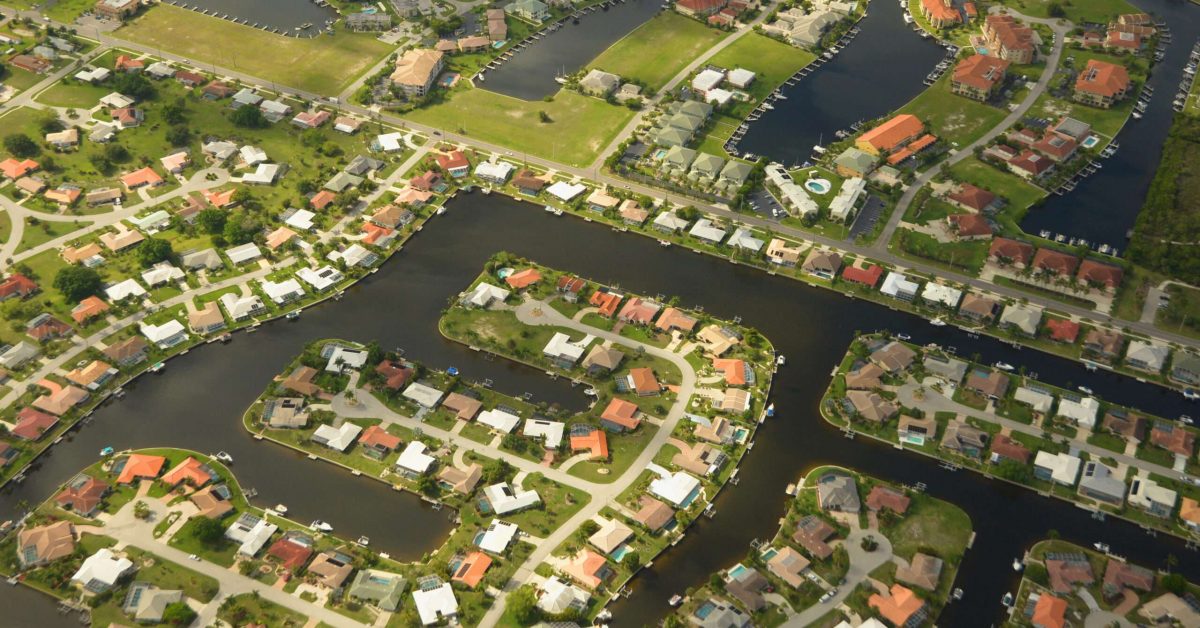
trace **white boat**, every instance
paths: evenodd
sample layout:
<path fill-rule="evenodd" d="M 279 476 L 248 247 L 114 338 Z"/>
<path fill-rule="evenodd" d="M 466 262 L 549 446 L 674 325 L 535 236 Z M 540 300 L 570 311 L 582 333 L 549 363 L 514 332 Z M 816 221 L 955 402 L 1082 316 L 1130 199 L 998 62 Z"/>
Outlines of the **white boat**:
<path fill-rule="evenodd" d="M 1193 419 L 1188 415 L 1181 415 L 1179 421 L 1186 425 L 1193 425 Z"/>
<path fill-rule="evenodd" d="M 999 361 L 993 364 L 994 367 L 1005 371 L 1013 371 L 1014 367 L 1010 364 L 1005 362 Z"/>
<path fill-rule="evenodd" d="M 597 396 L 598 392 L 595 388 L 589 388 L 584 391 L 585 395 L 594 397 Z"/>
<path fill-rule="evenodd" d="M 952 597 L 955 600 L 961 600 L 964 593 L 962 588 L 956 588 L 953 590 Z"/>
<path fill-rule="evenodd" d="M 1002 605 L 1006 607 L 1012 607 L 1014 603 L 1014 597 L 1011 592 L 1007 592 L 1002 599 Z"/>
<path fill-rule="evenodd" d="M 1092 395 L 1094 394 L 1093 390 L 1085 386 L 1077 386 L 1078 390 L 1088 395 Z"/>
<path fill-rule="evenodd" d="M 555 209 L 553 206 L 549 205 L 545 205 L 544 207 L 544 211 L 548 213 L 553 213 Z"/>
<path fill-rule="evenodd" d="M 1200 394 L 1196 390 L 1191 388 L 1186 388 L 1182 393 L 1185 399 L 1190 401 L 1194 401 L 1200 398 Z"/>
<path fill-rule="evenodd" d="M 897 339 L 904 341 L 909 341 L 911 340 L 911 336 L 907 334 L 901 333 L 896 335 Z"/>
<path fill-rule="evenodd" d="M 659 239 L 658 242 L 660 246 L 665 248 L 671 246 L 671 243 L 668 241 Z"/>
<path fill-rule="evenodd" d="M 674 594 L 669 600 L 669 605 L 672 607 L 678 607 L 682 602 L 683 598 L 678 594 Z"/>
<path fill-rule="evenodd" d="M 231 455 L 223 451 L 219 451 L 214 457 L 223 463 L 228 464 L 233 464 L 233 459 Z"/>
<path fill-rule="evenodd" d="M 1023 570 L 1024 566 L 1020 558 L 1014 558 L 1012 565 L 1013 570 L 1016 572 L 1020 572 Z"/>
<path fill-rule="evenodd" d="M 315 520 L 308 525 L 311 529 L 327 533 L 332 531 L 333 527 L 329 524 L 321 520 Z"/>
<path fill-rule="evenodd" d="M 365 547 L 369 545 L 370 541 L 368 536 L 363 535 L 358 538 L 357 541 L 358 544 Z"/>
<path fill-rule="evenodd" d="M 931 325 L 939 327 L 945 326 L 948 324 L 940 318 L 936 318 L 929 321 Z"/>
<path fill-rule="evenodd" d="M 281 503 L 276 505 L 275 505 L 273 509 L 275 513 L 282 516 L 287 514 L 288 508 Z"/>
<path fill-rule="evenodd" d="M 1107 543 L 1097 542 L 1092 545 L 1096 550 L 1107 554 L 1110 550 L 1110 547 Z"/>
<path fill-rule="evenodd" d="M 289 320 L 294 320 L 299 318 L 300 314 L 300 310 L 293 310 L 288 312 L 284 317 Z"/>
<path fill-rule="evenodd" d="M 773 403 L 770 403 L 766 409 L 766 416 L 771 417 L 773 417 L 775 413 L 775 407 Z"/>
<path fill-rule="evenodd" d="M 557 209 L 554 209 L 553 214 L 556 216 L 562 216 L 564 212 L 565 211 L 559 208 L 555 208 Z"/>
<path fill-rule="evenodd" d="M 786 359 L 784 355 L 781 354 L 776 357 L 776 364 L 780 366 L 785 365 L 786 361 Z"/>

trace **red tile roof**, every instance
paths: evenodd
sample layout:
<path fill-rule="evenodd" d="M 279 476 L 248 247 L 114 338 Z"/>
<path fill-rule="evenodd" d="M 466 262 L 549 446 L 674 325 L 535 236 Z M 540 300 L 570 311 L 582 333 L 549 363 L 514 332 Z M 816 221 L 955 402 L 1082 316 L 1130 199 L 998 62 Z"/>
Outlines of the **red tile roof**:
<path fill-rule="evenodd" d="M 613 398 L 600 416 L 604 420 L 630 430 L 634 429 L 640 425 L 640 418 L 637 417 L 639 410 L 637 405 L 628 401 L 618 398 Z"/>
<path fill-rule="evenodd" d="M 600 315 L 611 318 L 615 315 L 622 299 L 622 295 L 612 292 L 605 292 L 597 290 L 592 295 L 589 301 L 591 305 L 597 307 Z"/>
<path fill-rule="evenodd" d="M 168 485 L 173 486 L 185 481 L 195 487 L 201 487 L 212 479 L 204 464 L 193 457 L 189 457 L 162 476 L 162 481 Z"/>
<path fill-rule="evenodd" d="M 609 454 L 606 433 L 602 430 L 594 429 L 584 434 L 579 434 L 573 433 L 570 437 L 570 445 L 572 452 L 585 450 L 589 450 L 591 458 L 595 458 L 603 460 L 608 458 Z"/>
<path fill-rule="evenodd" d="M 1064 277 L 1069 277 L 1074 273 L 1079 263 L 1079 259 L 1072 255 L 1046 248 L 1038 250 L 1033 259 L 1033 268 L 1041 270 L 1045 270 L 1053 274 Z"/>
<path fill-rule="evenodd" d="M 482 579 L 493 562 L 491 558 L 482 552 L 474 551 L 466 556 L 462 561 L 452 577 L 452 581 L 459 582 L 470 588 L 474 589 Z"/>
<path fill-rule="evenodd" d="M 1005 258 L 1019 264 L 1028 264 L 1034 253 L 1034 247 L 1029 244 L 1011 239 L 998 237 L 994 239 L 989 250 L 989 257 Z"/>
<path fill-rule="evenodd" d="M 121 484 L 129 484 L 139 479 L 146 478 L 150 479 L 157 478 L 166 462 L 165 457 L 140 454 L 131 454 L 127 459 L 116 481 Z"/>
<path fill-rule="evenodd" d="M 58 417 L 27 407 L 18 412 L 16 416 L 17 420 L 10 432 L 14 436 L 27 441 L 35 441 L 39 439 L 58 422 Z"/>
<path fill-rule="evenodd" d="M 1080 265 L 1076 278 L 1079 283 L 1100 284 L 1109 289 L 1115 289 L 1121 284 L 1123 277 L 1123 270 L 1119 267 L 1094 261 L 1086 258 Z"/>
<path fill-rule="evenodd" d="M 26 297 L 38 291 L 38 284 L 22 274 L 15 273 L 11 275 L 0 284 L 0 299 L 5 299 L 14 296 Z"/>
<path fill-rule="evenodd" d="M 293 570 L 303 567 L 308 561 L 313 552 L 311 547 L 287 537 L 283 537 L 273 543 L 267 550 L 268 555 L 275 558 L 286 568 Z"/>
<path fill-rule="evenodd" d="M 1103 97 L 1114 97 L 1129 88 L 1130 80 L 1127 70 L 1122 66 L 1094 59 L 1090 59 L 1084 69 L 1079 75 L 1075 84 L 1075 90 Z"/>
<path fill-rule="evenodd" d="M 1063 628 L 1066 624 L 1065 615 L 1068 605 L 1066 601 L 1053 595 L 1043 593 L 1039 598 L 1034 608 L 1031 620 L 1033 625 L 1043 628 Z"/>
<path fill-rule="evenodd" d="M 77 486 L 69 486 L 57 495 L 55 501 L 62 507 L 68 507 L 77 513 L 88 514 L 95 510 L 102 500 L 103 496 L 109 489 L 108 484 L 89 476 L 84 482 Z"/>
<path fill-rule="evenodd" d="M 887 508 L 898 514 L 904 514 L 910 505 L 911 499 L 901 492 L 891 488 L 879 485 L 875 485 L 866 498 L 866 504 L 871 510 L 876 511 Z"/>
<path fill-rule="evenodd" d="M 1080 330 L 1080 324 L 1067 319 L 1049 318 L 1046 323 L 1046 327 L 1050 332 L 1051 339 L 1060 342 L 1075 343 Z"/>
<path fill-rule="evenodd" d="M 982 91 L 989 91 L 1002 81 L 1009 64 L 1006 60 L 979 54 L 975 54 L 960 62 L 954 67 L 953 82 L 961 83 Z"/>
<path fill-rule="evenodd" d="M 469 167 L 469 161 L 462 151 L 456 150 L 448 154 L 442 154 L 437 156 L 436 161 L 440 167 L 448 171 Z"/>
<path fill-rule="evenodd" d="M 385 386 L 392 390 L 398 390 L 404 387 L 414 374 L 413 369 L 407 367 L 400 363 L 386 360 L 384 360 L 376 367 L 375 372 L 383 376 L 386 379 Z"/>
<path fill-rule="evenodd" d="M 858 142 L 867 144 L 882 152 L 890 152 L 902 145 L 905 141 L 918 135 L 924 130 L 924 126 L 920 119 L 910 114 L 900 114 L 868 131 L 859 138 Z"/>
<path fill-rule="evenodd" d="M 959 185 L 958 190 L 948 195 L 948 199 L 966 207 L 968 207 L 977 211 L 982 211 L 994 203 L 996 199 L 996 195 L 984 189 L 968 183 L 963 183 Z"/>
<path fill-rule="evenodd" d="M 1031 451 L 1019 442 L 1003 434 L 999 434 L 993 439 L 991 450 L 993 454 L 1024 464 L 1028 462 L 1031 455 Z"/>
<path fill-rule="evenodd" d="M 391 434 L 378 425 L 372 425 L 365 430 L 359 440 L 360 445 L 378 449 L 395 450 L 400 446 L 402 441 L 400 437 Z"/>
<path fill-rule="evenodd" d="M 661 392 L 661 386 L 655 376 L 653 370 L 647 367 L 631 369 L 629 375 L 635 392 L 640 395 L 649 395 Z"/>
<path fill-rule="evenodd" d="M 509 275 L 505 280 L 509 286 L 517 290 L 523 289 L 541 280 L 541 274 L 536 268 L 527 268 Z"/>
<path fill-rule="evenodd" d="M 978 214 L 956 214 L 948 217 L 948 221 L 952 224 L 957 226 L 957 232 L 960 237 L 972 237 L 990 235 L 993 233 L 992 229 L 986 218 Z"/>
<path fill-rule="evenodd" d="M 725 383 L 732 386 L 741 386 L 747 384 L 746 371 L 747 365 L 742 359 L 733 359 L 713 358 L 713 368 L 723 373 Z"/>
<path fill-rule="evenodd" d="M 320 210 L 325 208 L 335 200 L 336 200 L 336 194 L 328 190 L 322 190 L 311 196 L 309 203 L 311 207 Z"/>
<path fill-rule="evenodd" d="M 873 288 L 878 282 L 884 270 L 879 266 L 871 264 L 862 269 L 852 265 L 845 267 L 842 273 L 842 278 L 845 280 L 862 284 Z"/>

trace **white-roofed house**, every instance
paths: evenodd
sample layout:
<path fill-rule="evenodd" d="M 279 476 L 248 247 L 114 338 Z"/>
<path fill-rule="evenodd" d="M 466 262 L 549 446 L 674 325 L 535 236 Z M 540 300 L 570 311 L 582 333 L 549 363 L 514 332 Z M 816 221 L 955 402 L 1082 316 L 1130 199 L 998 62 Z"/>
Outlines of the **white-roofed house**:
<path fill-rule="evenodd" d="M 284 222 L 289 226 L 302 231 L 311 231 L 315 225 L 314 221 L 316 214 L 310 210 L 302 209 L 295 209 L 287 218 Z"/>
<path fill-rule="evenodd" d="M 496 515 L 502 515 L 525 509 L 540 503 L 540 497 L 536 491 L 513 487 L 507 481 L 489 486 L 484 489 L 484 495 Z"/>
<path fill-rule="evenodd" d="M 337 428 L 327 424 L 320 425 L 314 432 L 311 437 L 313 441 L 326 446 L 339 452 L 345 452 L 348 447 L 354 443 L 362 431 L 361 427 L 353 423 L 345 422 Z"/>
<path fill-rule="evenodd" d="M 688 225 L 688 221 L 680 217 L 673 211 L 667 211 L 658 214 L 652 222 L 655 229 L 665 233 L 670 233 L 681 230 L 686 229 Z"/>
<path fill-rule="evenodd" d="M 293 278 L 289 278 L 281 282 L 275 282 L 264 278 L 261 281 L 261 285 L 264 292 L 272 301 L 278 305 L 282 305 L 300 298 L 304 296 L 305 292 L 297 280 Z"/>
<path fill-rule="evenodd" d="M 1135 477 L 1132 481 L 1128 497 L 1128 503 L 1144 510 L 1155 516 L 1165 518 L 1170 517 L 1173 512 L 1177 499 L 1177 492 L 1160 485 L 1150 477 Z"/>
<path fill-rule="evenodd" d="M 119 557 L 109 548 L 102 548 L 84 560 L 80 567 L 71 578 L 72 582 L 93 593 L 102 593 L 113 588 L 123 576 L 133 570 L 133 562 L 123 556 Z"/>
<path fill-rule="evenodd" d="M 547 187 L 546 192 L 564 202 L 568 202 L 584 192 L 587 188 L 582 184 L 576 183 L 572 184 L 561 181 L 558 181 Z"/>
<path fill-rule="evenodd" d="M 956 308 L 962 296 L 962 291 L 955 288 L 934 282 L 929 282 L 925 286 L 921 296 L 926 301 L 952 308 Z"/>
<path fill-rule="evenodd" d="M 568 369 L 575 365 L 582 357 L 588 345 L 594 338 L 590 335 L 585 336 L 581 341 L 574 342 L 564 333 L 556 332 L 543 350 L 543 355 L 562 368 Z"/>
<path fill-rule="evenodd" d="M 1077 480 L 1082 461 L 1078 457 L 1062 452 L 1055 454 L 1042 450 L 1037 452 L 1034 462 L 1034 474 L 1037 478 L 1066 486 L 1073 486 Z"/>
<path fill-rule="evenodd" d="M 168 349 L 184 342 L 188 335 L 185 326 L 177 320 L 171 319 L 160 325 L 156 325 L 143 322 L 139 324 L 140 331 L 148 340 L 162 349 Z"/>
<path fill-rule="evenodd" d="M 421 621 L 423 625 L 432 625 L 457 617 L 458 605 L 453 589 L 449 583 L 441 583 L 439 587 L 431 584 L 414 591 L 412 595 Z"/>
<path fill-rule="evenodd" d="M 115 302 L 123 300 L 130 297 L 140 297 L 147 294 L 146 290 L 134 279 L 129 278 L 105 288 L 104 291 L 106 296 L 110 302 Z"/>
<path fill-rule="evenodd" d="M 891 270 L 886 277 L 879 291 L 888 296 L 906 301 L 911 301 L 917 294 L 920 287 L 916 282 L 909 280 L 905 275 Z"/>
<path fill-rule="evenodd" d="M 413 477 L 422 475 L 430 471 L 437 460 L 426 452 L 427 448 L 424 443 L 415 440 L 409 442 L 396 461 L 395 466 L 406 476 Z"/>
<path fill-rule="evenodd" d="M 183 279 L 185 273 L 180 269 L 168 262 L 161 262 L 143 272 L 141 276 L 143 281 L 148 287 L 153 288 L 162 284 Z"/>
<path fill-rule="evenodd" d="M 418 382 L 414 382 L 403 391 L 402 396 L 412 401 L 425 408 L 436 408 L 440 402 L 444 394 L 442 391 L 422 383 Z"/>
<path fill-rule="evenodd" d="M 359 349 L 340 345 L 334 345 L 329 351 L 327 362 L 325 369 L 326 372 L 343 373 L 348 369 L 353 370 L 360 370 L 366 363 L 369 357 L 369 352 L 363 349 Z"/>
<path fill-rule="evenodd" d="M 652 494 L 681 509 L 686 509 L 698 494 L 701 487 L 700 480 L 682 471 L 672 473 L 652 462 L 647 468 L 660 476 L 650 482 L 649 490 Z"/>
<path fill-rule="evenodd" d="M 565 427 L 565 423 L 540 419 L 527 419 L 523 431 L 523 436 L 534 438 L 541 438 L 545 448 L 553 450 L 558 448 L 561 443 Z"/>
<path fill-rule="evenodd" d="M 724 81 L 726 77 L 724 72 L 710 68 L 701 71 L 691 82 L 692 89 L 703 95 L 716 88 Z"/>
<path fill-rule="evenodd" d="M 1076 422 L 1080 427 L 1091 428 L 1095 427 L 1097 414 L 1100 408 L 1100 402 L 1092 397 L 1086 397 L 1078 398 L 1072 394 L 1061 397 L 1055 416 L 1063 417 Z"/>
<path fill-rule="evenodd" d="M 519 533 L 518 525 L 494 519 L 489 525 L 477 545 L 483 550 L 496 555 L 502 555 Z"/>
<path fill-rule="evenodd" d="M 256 166 L 259 164 L 267 162 L 269 158 L 266 152 L 261 148 L 251 145 L 244 145 L 239 150 L 240 160 L 247 166 Z"/>
<path fill-rule="evenodd" d="M 723 229 L 716 227 L 712 221 L 707 218 L 700 218 L 692 227 L 689 231 L 690 235 L 713 244 L 720 244 L 728 233 Z"/>
<path fill-rule="evenodd" d="M 269 539 L 278 529 L 276 525 L 249 513 L 243 513 L 226 530 L 225 537 L 240 544 L 237 551 L 238 555 L 252 558 L 258 554 Z"/>
<path fill-rule="evenodd" d="M 169 224 L 171 215 L 165 210 L 158 210 L 144 216 L 130 218 L 129 222 L 144 231 L 152 232 L 161 229 Z"/>
<path fill-rule="evenodd" d="M 250 262 L 262 258 L 262 253 L 259 247 L 253 242 L 249 242 L 245 244 L 226 249 L 225 254 L 235 266 Z"/>
<path fill-rule="evenodd" d="M 831 219 L 844 222 L 850 219 L 855 213 L 856 206 L 866 189 L 866 181 L 859 177 L 850 177 L 844 181 L 838 193 L 831 202 L 829 207 Z"/>
<path fill-rule="evenodd" d="M 1013 303 L 1006 306 L 1001 315 L 999 321 L 1000 326 L 1008 326 L 1018 330 L 1028 336 L 1036 336 L 1038 327 L 1042 316 L 1041 310 L 1017 303 Z"/>
<path fill-rule="evenodd" d="M 728 245 L 754 252 L 760 251 L 764 245 L 764 241 L 755 237 L 750 229 L 743 227 L 737 227 L 729 238 Z"/>
<path fill-rule="evenodd" d="M 727 73 L 726 80 L 734 87 L 741 89 L 745 89 L 751 85 L 755 79 L 756 75 L 753 71 L 742 68 L 735 68 Z"/>
<path fill-rule="evenodd" d="M 266 307 L 259 295 L 240 296 L 229 293 L 221 295 L 219 300 L 227 315 L 236 323 L 266 312 Z"/>
<path fill-rule="evenodd" d="M 375 144 L 382 152 L 394 152 L 402 150 L 404 146 L 402 133 L 397 132 L 392 132 L 384 134 L 378 135 L 375 140 Z"/>
<path fill-rule="evenodd" d="M 481 163 L 476 167 L 475 176 L 483 180 L 502 185 L 506 182 L 514 169 L 512 165 L 503 161 L 497 161 L 495 162 L 485 162 Z"/>
<path fill-rule="evenodd" d="M 498 432 L 506 434 L 511 433 L 520 422 L 520 417 L 515 414 L 500 408 L 495 408 L 482 411 L 477 415 L 477 422 L 487 426 Z"/>
<path fill-rule="evenodd" d="M 1126 351 L 1125 360 L 1125 365 L 1135 369 L 1153 373 L 1158 373 L 1162 371 L 1170 352 L 1168 347 L 1153 344 L 1140 340 L 1130 340 Z"/>
<path fill-rule="evenodd" d="M 486 282 L 481 282 L 468 292 L 462 300 L 464 304 L 485 309 L 495 301 L 503 303 L 508 298 L 510 291 L 493 285 Z"/>
<path fill-rule="evenodd" d="M 538 608 L 552 615 L 558 615 L 572 610 L 585 611 L 591 596 L 588 592 L 555 576 L 544 579 L 540 587 L 542 593 L 537 602 Z"/>
<path fill-rule="evenodd" d="M 1014 400 L 1029 406 L 1036 412 L 1045 414 L 1050 411 L 1054 404 L 1055 398 L 1049 391 L 1038 386 L 1030 385 L 1018 387 L 1014 394 Z"/>
<path fill-rule="evenodd" d="M 337 283 L 343 279 L 342 273 L 331 266 L 325 266 L 318 269 L 307 268 L 303 268 L 296 272 L 296 276 L 311 286 L 318 292 L 322 292 L 334 287 Z"/>

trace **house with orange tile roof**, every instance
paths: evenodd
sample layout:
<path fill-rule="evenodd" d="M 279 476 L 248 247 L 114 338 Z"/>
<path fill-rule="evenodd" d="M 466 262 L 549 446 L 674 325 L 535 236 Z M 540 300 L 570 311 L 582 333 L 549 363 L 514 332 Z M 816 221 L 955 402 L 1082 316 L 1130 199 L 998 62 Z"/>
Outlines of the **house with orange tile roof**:
<path fill-rule="evenodd" d="M 311 197 L 309 200 L 309 206 L 317 210 L 322 210 L 329 206 L 336 199 L 336 195 L 331 191 L 322 189 Z"/>
<path fill-rule="evenodd" d="M 526 288 L 541 280 L 542 276 L 538 270 L 534 268 L 527 268 L 508 275 L 505 279 L 506 283 L 515 290 L 521 290 Z"/>
<path fill-rule="evenodd" d="M 57 424 L 59 420 L 56 416 L 27 407 L 19 411 L 16 416 L 16 423 L 9 431 L 11 435 L 26 441 L 37 441 Z"/>
<path fill-rule="evenodd" d="M 639 396 L 652 396 L 661 393 L 662 387 L 656 378 L 652 369 L 647 367 L 632 368 L 627 377 L 627 384 L 630 390 L 634 392 Z"/>
<path fill-rule="evenodd" d="M 62 184 L 55 188 L 46 190 L 43 195 L 46 200 L 56 203 L 63 207 L 69 207 L 73 205 L 82 194 L 82 190 L 77 186 L 66 184 Z"/>
<path fill-rule="evenodd" d="M 573 453 L 588 451 L 590 459 L 608 460 L 609 453 L 605 431 L 586 425 L 579 424 L 570 427 L 570 446 Z"/>
<path fill-rule="evenodd" d="M 152 168 L 147 166 L 121 176 L 121 181 L 126 190 L 131 191 L 144 186 L 155 187 L 163 184 L 164 180 Z"/>
<path fill-rule="evenodd" d="M 613 318 L 617 312 L 623 296 L 617 293 L 603 290 L 595 290 L 589 300 L 589 304 L 597 308 L 600 315 L 609 318 Z"/>
<path fill-rule="evenodd" d="M 600 419 L 601 425 L 610 431 L 618 432 L 631 431 L 637 428 L 640 424 L 640 410 L 636 404 L 619 398 L 613 398 L 601 414 Z"/>
<path fill-rule="evenodd" d="M 101 504 L 104 496 L 108 493 L 111 487 L 106 483 L 84 474 L 80 474 L 67 483 L 66 487 L 54 498 L 60 508 L 66 509 L 82 516 L 91 516 Z"/>
<path fill-rule="evenodd" d="M 486 554 L 479 551 L 474 551 L 462 558 L 451 579 L 452 581 L 461 583 L 473 590 L 482 580 L 494 560 Z"/>
<path fill-rule="evenodd" d="M 591 550 L 585 549 L 579 551 L 561 565 L 561 570 L 577 582 L 590 590 L 594 590 L 602 585 L 612 572 L 603 556 Z"/>
<path fill-rule="evenodd" d="M 1042 272 L 1050 276 L 1062 279 L 1070 278 L 1075 272 L 1079 263 L 1079 259 L 1072 255 L 1047 248 L 1038 250 L 1033 259 L 1032 266 L 1035 272 Z"/>
<path fill-rule="evenodd" d="M 1122 99 L 1129 93 L 1131 86 L 1131 80 L 1125 67 L 1123 66 L 1094 59 L 1090 59 L 1085 67 L 1078 76 L 1074 88 L 1074 100 L 1081 103 L 1101 108 L 1109 108 Z"/>
<path fill-rule="evenodd" d="M 1053 341 L 1073 344 L 1077 338 L 1081 327 L 1079 323 L 1066 319 L 1049 317 L 1046 321 L 1045 326 L 1050 333 L 1050 337 Z"/>
<path fill-rule="evenodd" d="M 142 479 L 154 479 L 158 477 L 166 463 L 166 457 L 134 453 L 130 455 L 121 462 L 117 480 L 117 484 L 129 484 Z"/>
<path fill-rule="evenodd" d="M 215 191 L 207 190 L 203 192 L 205 200 L 213 207 L 219 209 L 223 209 L 235 205 L 234 197 L 236 193 L 236 188 L 232 188 L 221 191 Z"/>
<path fill-rule="evenodd" d="M 306 565 L 313 552 L 313 540 L 300 533 L 289 533 L 274 542 L 267 550 L 267 556 L 277 561 L 284 568 L 294 571 Z"/>
<path fill-rule="evenodd" d="M 1030 244 L 1011 239 L 998 237 L 994 239 L 989 249 L 988 262 L 1004 265 L 1011 265 L 1017 269 L 1024 269 L 1032 260 L 1034 253 L 1034 247 Z"/>
<path fill-rule="evenodd" d="M 939 29 L 943 29 L 962 22 L 962 16 L 951 0 L 921 0 L 920 6 L 922 15 L 927 19 L 934 28 Z"/>
<path fill-rule="evenodd" d="M 78 324 L 83 324 L 87 321 L 96 316 L 100 316 L 109 310 L 109 305 L 97 296 L 89 296 L 79 302 L 72 310 L 71 315 L 74 321 Z"/>
<path fill-rule="evenodd" d="M 396 233 L 394 229 L 378 225 L 371 222 L 366 222 L 363 226 L 363 232 L 366 234 L 362 241 L 365 244 L 385 248 L 395 237 Z"/>
<path fill-rule="evenodd" d="M 1036 601 L 1030 621 L 1034 628 L 1063 628 L 1067 625 L 1065 616 L 1068 606 L 1067 600 L 1046 593 L 1041 593 Z"/>
<path fill-rule="evenodd" d="M 893 584 L 886 595 L 877 593 L 871 595 L 868 600 L 868 605 L 873 608 L 886 620 L 893 626 L 905 626 L 914 615 L 924 609 L 925 603 L 910 589 L 899 584 Z"/>
<path fill-rule="evenodd" d="M 56 416 L 61 416 L 67 413 L 73 407 L 86 401 L 90 396 L 87 391 L 73 385 L 62 387 L 55 384 L 51 387 L 49 380 L 42 380 L 37 383 L 51 390 L 49 394 L 43 395 L 34 400 L 33 406 Z"/>
<path fill-rule="evenodd" d="M 24 275 L 19 273 L 14 273 L 0 282 L 0 301 L 6 300 L 14 297 L 25 298 L 38 292 L 39 288 L 36 282 Z"/>
<path fill-rule="evenodd" d="M 947 217 L 947 230 L 958 239 L 989 239 L 993 234 L 993 230 L 988 220 L 980 214 L 953 214 Z"/>
<path fill-rule="evenodd" d="M 919 118 L 910 114 L 900 114 L 862 134 L 856 141 L 856 147 L 872 155 L 877 156 L 889 154 L 898 150 L 906 144 L 920 138 L 925 132 L 925 127 Z"/>
<path fill-rule="evenodd" d="M 365 455 L 374 458 L 381 459 L 398 448 L 402 443 L 402 439 L 389 433 L 378 425 L 370 425 L 362 434 L 359 440 L 359 445 Z"/>
<path fill-rule="evenodd" d="M 955 191 L 946 195 L 947 200 L 966 209 L 977 212 L 984 212 L 994 206 L 996 199 L 996 195 L 984 189 L 968 183 L 961 183 Z"/>
<path fill-rule="evenodd" d="M 270 250 L 275 251 L 292 240 L 297 237 L 296 233 L 287 227 L 281 226 L 266 236 L 266 245 Z"/>
<path fill-rule="evenodd" d="M 617 317 L 621 322 L 643 325 L 649 325 L 662 307 L 657 303 L 643 299 L 639 297 L 632 297 L 625 302 Z"/>
<path fill-rule="evenodd" d="M 1010 62 L 1006 60 L 980 54 L 975 54 L 961 61 L 955 66 L 951 79 L 950 87 L 952 92 L 978 101 L 985 102 L 994 96 L 1004 82 Z"/>
<path fill-rule="evenodd" d="M 186 483 L 197 489 L 219 478 L 213 470 L 193 457 L 189 457 L 177 465 L 162 476 L 162 481 L 167 485 L 173 487 L 182 483 Z"/>
<path fill-rule="evenodd" d="M 661 331 L 669 332 L 673 330 L 678 330 L 689 333 L 693 331 L 698 322 L 697 319 L 674 307 L 669 307 L 664 310 L 656 322 L 655 327 Z"/>
<path fill-rule="evenodd" d="M 738 359 L 713 358 L 713 369 L 722 373 L 726 385 L 733 386 L 743 386 L 753 381 L 753 374 L 749 366 L 745 361 Z"/>
<path fill-rule="evenodd" d="M 8 158 L 0 162 L 0 173 L 6 178 L 14 180 L 25 176 L 39 168 L 38 162 L 30 159 L 19 160 L 12 158 Z"/>
<path fill-rule="evenodd" d="M 101 387 L 119 372 L 104 361 L 94 360 L 85 366 L 74 369 L 66 374 L 66 379 L 88 390 L 95 390 Z"/>
<path fill-rule="evenodd" d="M 1181 505 L 1179 513 L 1179 518 L 1189 527 L 1194 531 L 1200 531 L 1200 501 L 1184 496 L 1181 500 Z"/>
<path fill-rule="evenodd" d="M 987 44 L 988 55 L 1017 64 L 1025 64 L 1032 63 L 1036 56 L 1036 47 L 1033 40 L 1033 29 L 1009 15 L 998 14 L 987 16 L 981 29 Z"/>

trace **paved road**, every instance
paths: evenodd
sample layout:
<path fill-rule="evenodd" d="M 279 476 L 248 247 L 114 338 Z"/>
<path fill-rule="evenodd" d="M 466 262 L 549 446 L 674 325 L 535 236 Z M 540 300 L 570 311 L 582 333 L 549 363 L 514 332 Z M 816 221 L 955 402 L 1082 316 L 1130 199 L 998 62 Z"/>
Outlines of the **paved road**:
<path fill-rule="evenodd" d="M 1020 120 L 1044 92 L 1053 78 L 1061 58 L 1065 37 L 1074 26 L 1070 22 L 1033 18 L 1008 10 L 1007 12 L 1025 21 L 1047 25 L 1055 32 L 1053 49 L 1046 61 L 1045 69 L 1037 82 L 1020 105 L 1006 116 L 1003 120 L 981 137 L 967 146 L 961 147 L 947 159 L 919 174 L 902 195 L 888 222 L 872 247 L 876 251 L 885 252 L 908 207 L 912 202 L 919 190 L 928 184 L 945 169 L 968 157 L 972 157 L 976 148 L 986 146 Z M 992 7 L 994 12 L 1000 7 Z"/>
<path fill-rule="evenodd" d="M 840 586 L 837 594 L 825 603 L 818 603 L 791 617 L 782 625 L 787 628 L 802 628 L 813 624 L 832 609 L 836 608 L 857 589 L 859 585 L 865 582 L 872 571 L 892 559 L 893 552 L 890 540 L 876 530 L 866 529 L 853 529 L 842 544 L 849 556 L 849 566 L 845 578 L 846 582 Z M 878 545 L 874 552 L 867 552 L 862 547 L 862 540 L 868 536 L 872 536 Z"/>

